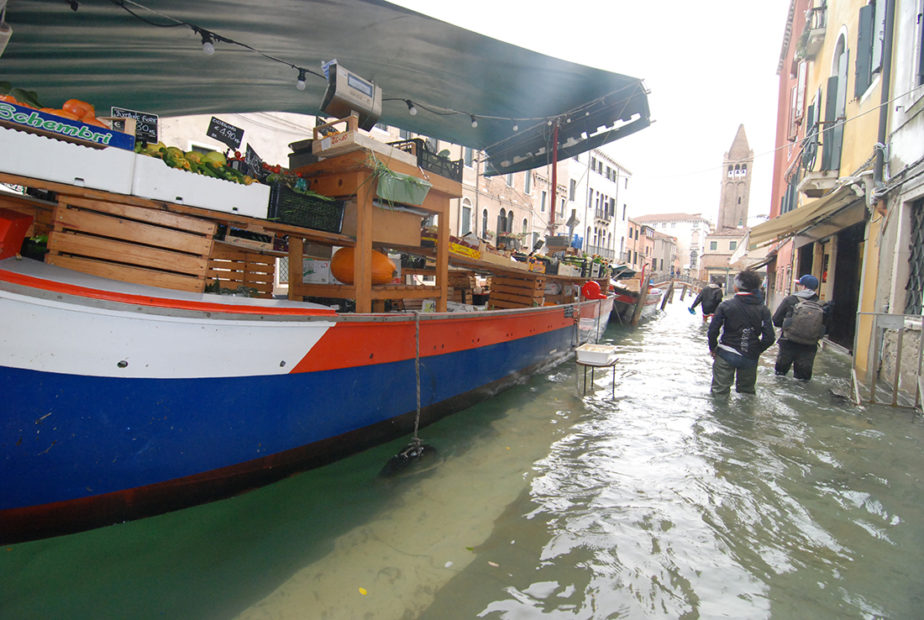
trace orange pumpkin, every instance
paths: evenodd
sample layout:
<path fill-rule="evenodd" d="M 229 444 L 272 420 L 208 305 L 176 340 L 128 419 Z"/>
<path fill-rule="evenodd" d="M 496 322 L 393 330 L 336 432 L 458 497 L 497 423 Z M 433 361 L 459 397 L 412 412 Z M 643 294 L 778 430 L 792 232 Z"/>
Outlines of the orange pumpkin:
<path fill-rule="evenodd" d="M 80 119 L 87 117 L 96 118 L 95 109 L 92 104 L 76 99 L 69 99 L 62 105 L 62 109 L 67 111 L 75 115 Z"/>
<path fill-rule="evenodd" d="M 331 259 L 331 272 L 337 280 L 347 284 L 352 284 L 354 279 L 354 247 L 344 247 L 337 251 Z M 386 255 L 374 250 L 372 250 L 372 284 L 383 284 L 392 282 L 396 272 L 396 267 Z"/>

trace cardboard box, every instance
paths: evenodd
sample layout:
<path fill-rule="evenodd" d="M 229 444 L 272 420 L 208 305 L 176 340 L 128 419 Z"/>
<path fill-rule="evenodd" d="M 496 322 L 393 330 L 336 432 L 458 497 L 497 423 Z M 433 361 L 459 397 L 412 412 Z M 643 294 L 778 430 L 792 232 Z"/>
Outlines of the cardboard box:
<path fill-rule="evenodd" d="M 480 251 L 471 247 L 454 242 L 450 242 L 449 252 L 474 259 L 480 259 L 482 255 Z"/>
<path fill-rule="evenodd" d="M 116 148 L 97 148 L 80 145 L 19 130 L 0 127 L 0 171 L 11 174 L 123 194 L 131 194 L 134 168 L 137 156 L 134 152 Z"/>
<path fill-rule="evenodd" d="M 316 284 L 330 284 L 332 280 L 330 269 L 331 260 L 321 260 L 304 258 L 302 268 L 302 282 Z"/>
<path fill-rule="evenodd" d="M 171 168 L 158 158 L 132 153 L 136 158 L 131 188 L 131 193 L 137 196 L 263 219 L 267 218 L 270 190 L 269 186 L 256 183 L 245 185 L 230 181 L 208 177 L 183 170 Z"/>
<path fill-rule="evenodd" d="M 405 246 L 417 247 L 421 245 L 421 226 L 422 216 L 409 212 L 374 206 L 372 220 L 373 242 L 388 243 Z M 357 205 L 354 199 L 346 202 L 341 233 L 355 238 L 357 222 Z"/>

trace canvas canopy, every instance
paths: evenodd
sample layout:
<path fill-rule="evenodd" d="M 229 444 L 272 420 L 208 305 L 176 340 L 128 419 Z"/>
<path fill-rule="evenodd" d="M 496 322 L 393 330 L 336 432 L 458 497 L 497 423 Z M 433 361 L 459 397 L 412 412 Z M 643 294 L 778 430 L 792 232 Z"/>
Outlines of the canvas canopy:
<path fill-rule="evenodd" d="M 327 85 L 321 63 L 334 59 L 354 73 L 375 82 L 383 91 L 382 123 L 488 152 L 487 173 L 513 172 L 546 164 L 552 156 L 553 125 L 559 124 L 559 159 L 563 159 L 640 130 L 650 123 L 646 90 L 639 79 L 568 62 L 495 40 L 380 0 L 196 0 L 98 0 L 62 1 L 16 0 L 8 5 L 6 19 L 14 33 L 0 60 L 0 79 L 37 92 L 43 104 L 56 107 L 69 97 L 86 100 L 105 110 L 112 105 L 166 116 L 205 113 L 275 111 L 317 114 Z M 215 54 L 203 54 L 203 33 L 211 34 Z M 304 90 L 295 89 L 300 70 L 306 69 Z M 410 102 L 418 114 L 409 115 Z"/>

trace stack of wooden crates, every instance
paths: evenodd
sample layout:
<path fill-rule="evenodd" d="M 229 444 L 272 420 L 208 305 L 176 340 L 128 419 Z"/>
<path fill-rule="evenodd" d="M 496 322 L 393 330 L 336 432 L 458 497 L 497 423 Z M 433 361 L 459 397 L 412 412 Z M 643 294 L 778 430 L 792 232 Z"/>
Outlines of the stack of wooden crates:
<path fill-rule="evenodd" d="M 527 307 L 542 306 L 544 302 L 545 278 L 538 276 L 527 276 L 521 277 L 505 275 L 503 276 L 496 276 L 492 278 L 489 306 L 496 309 L 522 308 Z"/>

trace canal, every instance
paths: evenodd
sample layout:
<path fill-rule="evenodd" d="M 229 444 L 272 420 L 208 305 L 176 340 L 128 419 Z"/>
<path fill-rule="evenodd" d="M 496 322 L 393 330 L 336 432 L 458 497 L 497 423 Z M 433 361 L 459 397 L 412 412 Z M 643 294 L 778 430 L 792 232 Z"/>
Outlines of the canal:
<path fill-rule="evenodd" d="M 882 406 L 855 407 L 847 400 L 849 359 L 821 351 L 810 384 L 773 376 L 773 347 L 760 363 L 757 396 L 708 397 L 711 370 L 702 322 L 677 301 L 634 331 L 611 325 L 604 338 L 620 350 L 614 391 L 610 374 L 599 372 L 587 395 L 579 394 L 575 364 L 568 363 L 536 376 L 497 397 L 422 430 L 422 439 L 437 448 L 439 457 L 419 469 L 397 478 L 380 479 L 376 473 L 406 441 L 397 441 L 233 499 L 90 532 L 5 547 L 0 555 L 0 618 L 322 618 L 326 619 L 579 618 L 693 618 L 918 617 L 924 605 L 924 450 L 924 424 L 919 413 Z"/>

